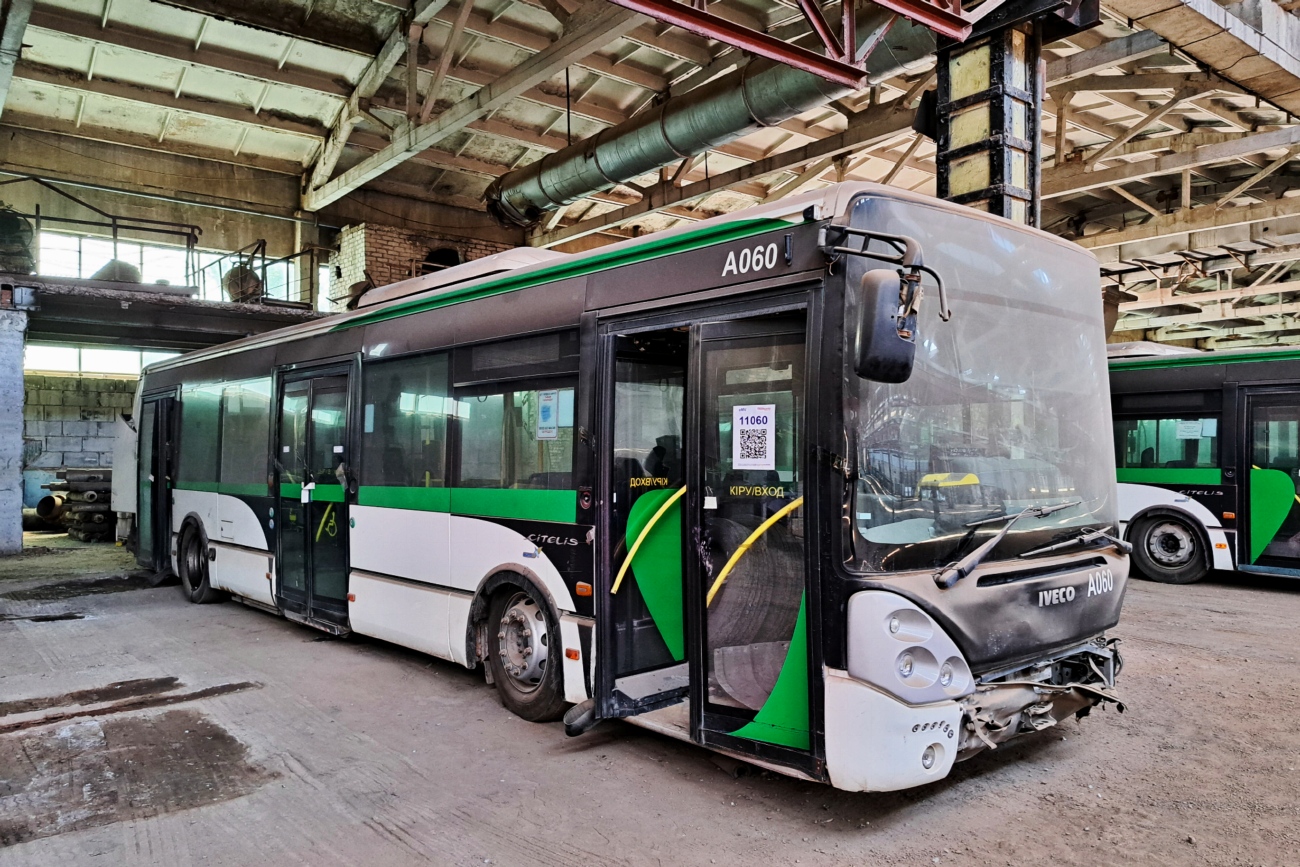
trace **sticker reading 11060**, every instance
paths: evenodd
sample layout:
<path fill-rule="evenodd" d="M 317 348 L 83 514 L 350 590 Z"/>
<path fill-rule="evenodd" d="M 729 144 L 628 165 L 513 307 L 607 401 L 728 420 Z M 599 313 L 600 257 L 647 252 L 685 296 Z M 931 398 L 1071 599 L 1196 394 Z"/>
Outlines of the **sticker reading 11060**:
<path fill-rule="evenodd" d="M 738 405 L 733 408 L 732 431 L 732 450 L 733 468 L 739 470 L 775 470 L 775 405 Z"/>

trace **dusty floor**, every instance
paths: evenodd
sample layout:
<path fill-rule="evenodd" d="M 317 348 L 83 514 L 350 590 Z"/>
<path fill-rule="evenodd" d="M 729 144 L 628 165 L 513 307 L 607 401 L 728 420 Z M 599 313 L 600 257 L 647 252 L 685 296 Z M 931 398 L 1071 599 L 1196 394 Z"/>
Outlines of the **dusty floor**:
<path fill-rule="evenodd" d="M 1109 711 L 959 765 L 950 779 L 928 788 L 890 795 L 855 795 L 765 774 L 732 779 L 702 751 L 616 723 L 570 741 L 556 725 L 529 725 L 504 711 L 478 674 L 376 642 L 334 639 L 233 603 L 193 607 L 172 586 L 146 590 L 130 580 L 107 587 L 103 574 L 129 565 L 100 568 L 100 576 L 51 594 L 31 591 L 57 577 L 0 579 L 0 863 L 7 865 L 201 864 L 692 865 L 1176 864 L 1300 865 L 1300 694 L 1297 670 L 1300 585 L 1227 576 L 1188 589 L 1134 582 L 1120 630 L 1128 663 L 1121 683 L 1129 713 Z"/>

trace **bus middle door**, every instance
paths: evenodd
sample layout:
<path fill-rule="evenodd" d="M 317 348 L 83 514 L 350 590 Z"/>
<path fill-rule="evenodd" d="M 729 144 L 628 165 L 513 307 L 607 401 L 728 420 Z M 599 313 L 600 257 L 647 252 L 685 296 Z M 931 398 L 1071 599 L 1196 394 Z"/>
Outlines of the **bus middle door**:
<path fill-rule="evenodd" d="M 347 630 L 348 554 L 348 484 L 351 455 L 348 420 L 349 378 L 347 370 L 332 371 L 285 379 L 281 393 L 277 461 L 279 477 L 278 535 L 279 541 L 277 601 L 287 617 L 338 633 Z"/>

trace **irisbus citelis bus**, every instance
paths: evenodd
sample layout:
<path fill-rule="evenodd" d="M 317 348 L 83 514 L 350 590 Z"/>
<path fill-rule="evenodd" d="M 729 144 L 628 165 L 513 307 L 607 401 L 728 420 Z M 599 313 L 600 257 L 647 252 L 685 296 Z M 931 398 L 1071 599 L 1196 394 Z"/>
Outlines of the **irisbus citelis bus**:
<path fill-rule="evenodd" d="M 1300 351 L 1294 347 L 1111 358 L 1111 374 L 1121 526 L 1125 538 L 1134 546 L 1133 563 L 1143 576 L 1165 583 L 1192 583 L 1204 577 L 1211 568 L 1300 577 Z"/>
<path fill-rule="evenodd" d="M 226 596 L 330 632 L 367 634 L 484 671 L 508 708 L 531 721 L 564 717 L 570 735 L 617 717 L 775 770 L 853 790 L 894 790 L 944 778 L 957 760 L 1114 700 L 1119 658 L 1105 632 L 1117 623 L 1128 571 L 1124 543 L 1112 537 L 1117 507 L 1097 264 L 1087 252 L 1038 231 L 922 197 L 864 184 L 841 186 L 578 255 L 516 250 L 370 292 L 354 311 L 150 366 L 140 385 L 138 553 L 142 563 L 174 569 L 194 603 Z"/>

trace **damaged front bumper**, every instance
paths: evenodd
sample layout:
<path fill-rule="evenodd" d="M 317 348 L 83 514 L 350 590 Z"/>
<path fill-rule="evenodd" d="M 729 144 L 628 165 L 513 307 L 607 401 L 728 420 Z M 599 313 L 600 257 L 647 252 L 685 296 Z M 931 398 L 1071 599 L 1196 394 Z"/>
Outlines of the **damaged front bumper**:
<path fill-rule="evenodd" d="M 960 700 L 962 711 L 961 735 L 957 747 L 957 761 L 962 761 L 986 749 L 992 749 L 1022 734 L 1044 730 L 1071 716 L 1082 718 L 1099 704 L 1113 703 L 1121 713 L 1125 709 L 1115 690 L 1115 682 L 1123 663 L 1117 648 L 1118 639 L 1098 639 L 1068 650 L 1049 660 L 979 678 L 975 690 Z"/>

